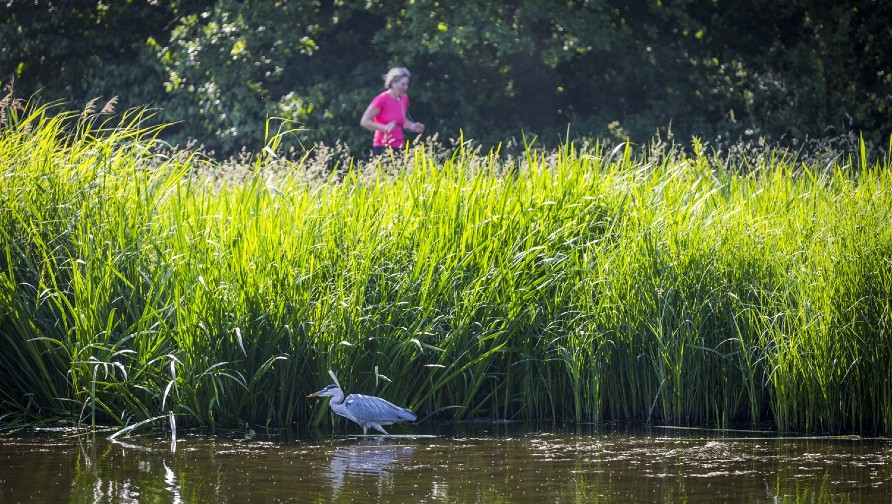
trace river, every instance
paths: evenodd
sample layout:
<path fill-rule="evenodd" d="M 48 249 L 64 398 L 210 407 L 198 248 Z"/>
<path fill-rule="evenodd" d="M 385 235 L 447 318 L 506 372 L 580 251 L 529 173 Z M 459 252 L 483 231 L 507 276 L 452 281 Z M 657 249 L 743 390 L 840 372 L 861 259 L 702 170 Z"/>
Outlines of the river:
<path fill-rule="evenodd" d="M 80 434 L 69 431 L 48 431 L 0 436 L 0 503 L 132 503 L 363 502 L 418 503 L 711 502 L 892 502 L 892 440 L 885 438 L 837 437 L 799 437 L 752 431 L 720 431 L 666 428 L 637 429 L 580 427 L 568 429 L 501 424 L 393 426 L 391 437 L 351 435 L 360 429 L 342 424 L 337 431 L 269 437 L 253 435 L 244 438 L 181 433 L 174 438 L 170 433 L 145 434 L 109 440 L 107 435 Z"/>

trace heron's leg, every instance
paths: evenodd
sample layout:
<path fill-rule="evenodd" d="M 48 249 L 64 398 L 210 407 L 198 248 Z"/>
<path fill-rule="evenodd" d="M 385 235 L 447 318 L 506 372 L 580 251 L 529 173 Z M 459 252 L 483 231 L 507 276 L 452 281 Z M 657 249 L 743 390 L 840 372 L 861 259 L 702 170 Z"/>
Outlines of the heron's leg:
<path fill-rule="evenodd" d="M 367 425 L 377 430 L 386 435 L 389 435 L 382 426 L 377 423 L 371 422 L 367 424 Z"/>

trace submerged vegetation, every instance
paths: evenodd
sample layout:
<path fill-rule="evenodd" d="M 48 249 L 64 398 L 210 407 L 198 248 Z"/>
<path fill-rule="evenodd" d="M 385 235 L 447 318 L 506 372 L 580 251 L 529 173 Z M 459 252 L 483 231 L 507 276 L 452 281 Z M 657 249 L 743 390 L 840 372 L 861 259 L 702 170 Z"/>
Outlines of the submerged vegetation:
<path fill-rule="evenodd" d="M 0 423 L 55 419 L 93 425 L 127 425 L 172 414 L 180 423 L 217 428 L 239 426 L 280 427 L 316 423 L 328 418 L 327 409 L 304 398 L 327 382 L 332 369 L 347 391 L 381 395 L 419 412 L 419 418 L 499 418 L 591 422 L 626 420 L 724 426 L 741 421 L 804 432 L 892 432 L 892 166 L 888 158 L 871 161 L 864 149 L 820 163 L 804 163 L 794 155 L 722 156 L 699 145 L 692 149 L 567 144 L 550 152 L 527 147 L 517 157 L 481 152 L 463 143 L 446 152 L 419 145 L 402 159 L 347 163 L 312 178 L 309 156 L 293 162 L 275 157 L 274 147 L 250 161 L 250 173 L 237 182 L 213 176 L 221 166 L 191 153 L 161 154 L 145 112 L 128 112 L 113 121 L 103 114 L 64 114 L 7 106 L 0 134 Z"/>

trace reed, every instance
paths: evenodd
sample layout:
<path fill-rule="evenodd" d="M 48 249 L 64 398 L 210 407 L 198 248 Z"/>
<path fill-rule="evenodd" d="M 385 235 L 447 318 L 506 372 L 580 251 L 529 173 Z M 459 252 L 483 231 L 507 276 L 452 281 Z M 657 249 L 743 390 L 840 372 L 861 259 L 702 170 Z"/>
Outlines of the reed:
<path fill-rule="evenodd" d="M 310 157 L 292 163 L 266 152 L 243 181 L 211 179 L 221 166 L 193 153 L 161 155 L 146 111 L 127 112 L 114 121 L 92 114 L 51 114 L 47 107 L 25 108 L 0 131 L 0 331 L 5 351 L 0 354 L 0 422 L 54 418 L 69 422 L 127 425 L 173 413 L 179 423 L 216 428 L 305 426 L 330 418 L 325 408 L 304 399 L 336 373 L 346 391 L 378 394 L 418 411 L 423 419 L 488 417 L 576 422 L 626 420 L 726 426 L 736 422 L 773 423 L 778 429 L 814 432 L 891 432 L 892 314 L 892 182 L 888 160 L 869 164 L 863 151 L 825 166 L 810 166 L 784 156 L 745 160 L 746 170 L 706 153 L 568 144 L 551 152 L 528 147 L 519 158 L 480 152 L 463 143 L 445 155 L 420 146 L 404 158 L 342 165 L 327 179 L 308 181 Z"/>

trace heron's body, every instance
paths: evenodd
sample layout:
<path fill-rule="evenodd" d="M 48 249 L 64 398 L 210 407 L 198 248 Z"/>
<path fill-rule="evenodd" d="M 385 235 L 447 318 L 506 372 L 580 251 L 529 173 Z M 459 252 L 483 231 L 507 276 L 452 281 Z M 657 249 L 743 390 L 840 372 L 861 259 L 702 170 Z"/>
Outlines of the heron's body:
<path fill-rule="evenodd" d="M 387 435 L 382 425 L 391 425 L 400 421 L 414 421 L 418 418 L 412 411 L 395 405 L 384 399 L 377 397 L 358 394 L 351 394 L 346 397 L 344 393 L 337 385 L 330 385 L 325 388 L 308 396 L 309 397 L 331 397 L 329 405 L 335 413 L 359 424 L 363 427 L 364 433 L 368 432 L 368 428 L 373 428 Z"/>

